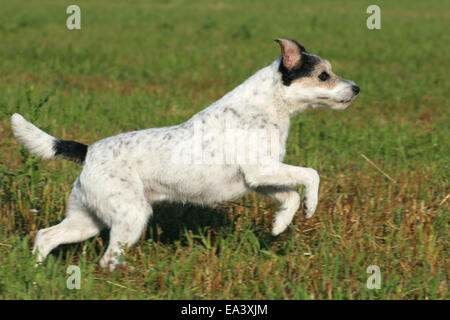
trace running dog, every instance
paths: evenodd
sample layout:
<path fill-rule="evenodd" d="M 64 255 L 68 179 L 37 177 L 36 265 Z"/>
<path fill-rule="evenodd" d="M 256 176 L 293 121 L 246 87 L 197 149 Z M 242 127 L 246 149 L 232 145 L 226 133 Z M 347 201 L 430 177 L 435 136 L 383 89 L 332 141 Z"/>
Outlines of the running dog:
<path fill-rule="evenodd" d="M 169 127 L 149 129 L 119 134 L 99 141 L 89 146 L 77 142 L 58 139 L 44 132 L 16 113 L 11 117 L 13 133 L 32 153 L 43 158 L 65 158 L 84 165 L 82 171 L 76 180 L 69 198 L 67 214 L 64 220 L 57 225 L 40 230 L 37 234 L 33 251 L 37 256 L 37 264 L 41 263 L 50 252 L 60 244 L 80 242 L 96 235 L 104 228 L 110 228 L 110 243 L 99 264 L 112 270 L 119 264 L 124 263 L 124 246 L 132 246 L 140 237 L 152 213 L 152 204 L 161 201 L 189 202 L 208 205 L 231 200 L 252 191 L 259 192 L 281 203 L 273 221 L 272 234 L 277 235 L 285 230 L 300 206 L 301 198 L 292 185 L 301 185 L 305 187 L 303 205 L 307 218 L 312 218 L 318 203 L 319 177 L 317 170 L 284 164 L 285 148 L 291 117 L 308 108 L 325 107 L 336 110 L 345 109 L 357 96 L 360 89 L 354 82 L 342 78 L 334 74 L 328 61 L 310 53 L 295 40 L 275 39 L 281 48 L 281 56 L 268 66 L 258 71 L 239 86 L 182 124 Z M 226 136 L 229 131 L 240 133 L 231 141 L 241 143 L 246 136 L 249 141 L 239 153 Z M 236 162 L 236 156 L 242 160 Z"/>

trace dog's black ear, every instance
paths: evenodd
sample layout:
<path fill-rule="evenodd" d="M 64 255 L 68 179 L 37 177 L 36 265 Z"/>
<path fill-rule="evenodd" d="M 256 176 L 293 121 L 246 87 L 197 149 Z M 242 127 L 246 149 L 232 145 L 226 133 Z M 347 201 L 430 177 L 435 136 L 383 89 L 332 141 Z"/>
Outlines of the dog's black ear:
<path fill-rule="evenodd" d="M 282 57 L 283 65 L 288 69 L 292 69 L 301 66 L 302 62 L 302 52 L 306 52 L 303 46 L 295 40 L 285 39 L 274 39 L 280 45 L 282 53 Z"/>

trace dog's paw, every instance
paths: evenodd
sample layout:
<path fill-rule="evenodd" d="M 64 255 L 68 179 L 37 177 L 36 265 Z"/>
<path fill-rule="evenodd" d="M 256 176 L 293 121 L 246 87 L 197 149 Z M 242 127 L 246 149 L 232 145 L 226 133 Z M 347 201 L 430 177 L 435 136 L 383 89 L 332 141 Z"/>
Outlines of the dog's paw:
<path fill-rule="evenodd" d="M 118 270 L 122 272 L 132 272 L 136 271 L 136 268 L 128 263 L 123 263 L 115 265 L 114 270 L 110 270 L 111 272 L 115 270 Z"/>
<path fill-rule="evenodd" d="M 109 258 L 105 257 L 100 261 L 100 267 L 104 269 L 108 269 L 111 273 L 112 272 L 118 269 L 123 270 L 129 271 L 133 271 L 136 269 L 135 268 L 125 261 L 123 256 L 114 256 Z"/>
<path fill-rule="evenodd" d="M 306 218 L 309 219 L 314 215 L 318 202 L 318 192 L 319 190 L 320 178 L 316 170 L 310 168 L 310 183 L 305 186 L 306 188 L 304 197 L 303 202 L 303 208 L 306 214 Z"/>
<path fill-rule="evenodd" d="M 318 197 L 316 196 L 308 196 L 310 197 L 305 197 L 303 200 L 303 208 L 306 214 L 306 219 L 310 219 L 314 214 L 316 210 L 318 202 Z"/>
<path fill-rule="evenodd" d="M 281 219 L 275 219 L 273 223 L 271 234 L 274 236 L 276 236 L 285 231 L 287 227 L 290 224 L 286 224 L 286 222 Z"/>
<path fill-rule="evenodd" d="M 286 228 L 288 226 L 273 226 L 272 229 L 271 233 L 273 236 L 277 236 L 283 232 Z"/>

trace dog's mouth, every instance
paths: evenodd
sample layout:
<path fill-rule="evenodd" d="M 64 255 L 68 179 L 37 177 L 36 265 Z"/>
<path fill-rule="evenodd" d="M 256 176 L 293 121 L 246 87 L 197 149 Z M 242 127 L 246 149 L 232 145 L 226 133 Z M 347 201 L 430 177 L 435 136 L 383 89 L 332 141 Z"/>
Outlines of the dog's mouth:
<path fill-rule="evenodd" d="M 313 108 L 319 108 L 323 107 L 332 109 L 337 110 L 342 110 L 348 107 L 352 101 L 353 101 L 356 96 L 357 95 L 353 96 L 349 99 L 339 99 L 341 100 L 329 98 L 331 97 L 321 96 L 316 98 L 316 102 L 311 104 L 312 109 Z"/>
<path fill-rule="evenodd" d="M 327 97 L 317 97 L 318 100 L 327 101 L 331 102 L 344 104 L 346 103 L 350 103 L 356 96 L 356 95 L 349 99 L 339 100 L 338 100 Z"/>

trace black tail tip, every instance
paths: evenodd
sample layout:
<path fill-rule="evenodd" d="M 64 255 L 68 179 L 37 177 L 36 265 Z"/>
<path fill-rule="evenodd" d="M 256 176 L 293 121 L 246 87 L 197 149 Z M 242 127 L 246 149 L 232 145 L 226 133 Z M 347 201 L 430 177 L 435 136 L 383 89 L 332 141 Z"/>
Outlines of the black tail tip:
<path fill-rule="evenodd" d="M 86 157 L 88 146 L 84 144 L 75 141 L 57 140 L 54 145 L 55 155 L 63 158 L 69 160 L 73 161 L 80 164 L 84 163 Z"/>

